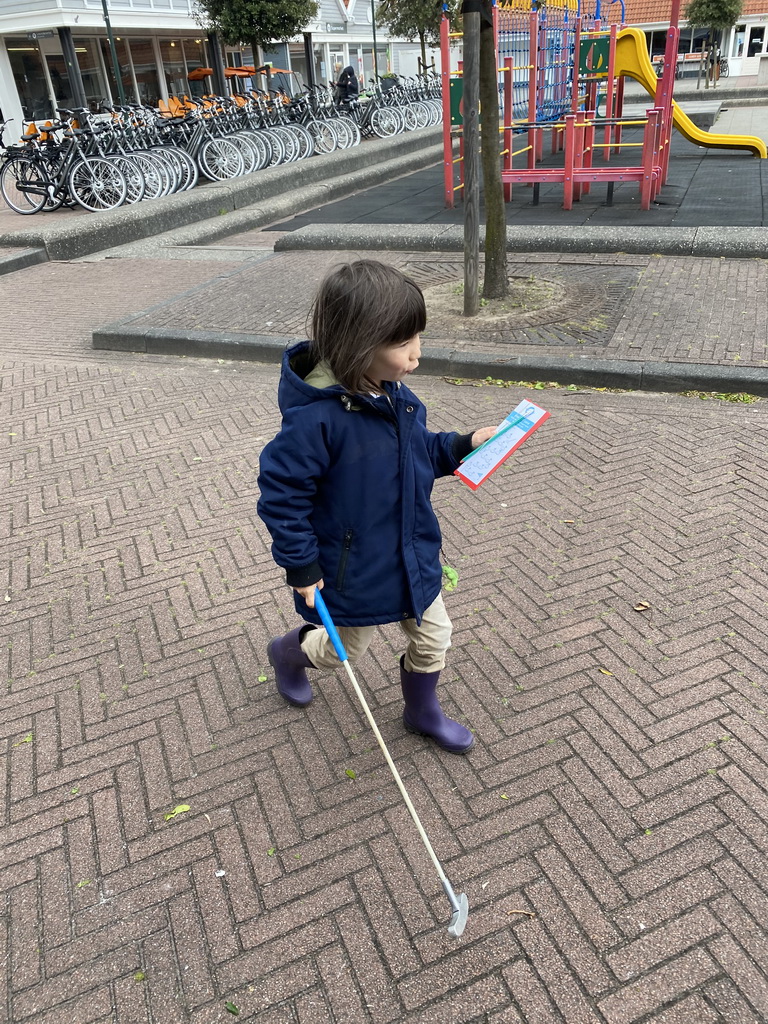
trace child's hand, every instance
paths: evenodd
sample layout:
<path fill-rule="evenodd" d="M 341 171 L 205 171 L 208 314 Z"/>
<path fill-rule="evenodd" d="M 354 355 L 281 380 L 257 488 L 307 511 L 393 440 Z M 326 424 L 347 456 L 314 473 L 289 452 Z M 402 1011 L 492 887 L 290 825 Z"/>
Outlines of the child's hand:
<path fill-rule="evenodd" d="M 495 427 L 488 427 L 480 428 L 473 433 L 471 440 L 473 450 L 477 448 L 491 438 L 497 432 L 498 428 L 494 426 Z"/>
<path fill-rule="evenodd" d="M 316 589 L 322 590 L 324 585 L 322 578 L 315 584 L 305 587 L 298 587 L 294 588 L 297 593 L 301 595 L 308 607 L 313 608 L 315 607 L 314 594 Z"/>

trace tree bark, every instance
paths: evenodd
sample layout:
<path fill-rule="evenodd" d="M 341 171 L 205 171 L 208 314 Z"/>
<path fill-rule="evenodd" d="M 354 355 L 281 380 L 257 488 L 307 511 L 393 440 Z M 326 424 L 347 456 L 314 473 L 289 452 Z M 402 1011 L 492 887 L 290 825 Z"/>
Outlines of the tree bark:
<path fill-rule="evenodd" d="M 479 178 L 480 174 L 478 109 L 479 94 L 480 15 L 478 10 L 465 9 L 463 14 L 463 108 L 464 170 L 464 315 L 468 317 L 476 316 L 479 310 Z"/>
<path fill-rule="evenodd" d="M 481 20 L 480 49 L 480 103 L 482 138 L 482 160 L 486 226 L 485 247 L 485 269 L 482 295 L 486 298 L 500 298 L 506 295 L 508 286 L 506 267 L 506 214 L 501 175 L 500 150 L 498 76 L 494 33 L 490 3 L 486 3 L 487 13 Z"/>

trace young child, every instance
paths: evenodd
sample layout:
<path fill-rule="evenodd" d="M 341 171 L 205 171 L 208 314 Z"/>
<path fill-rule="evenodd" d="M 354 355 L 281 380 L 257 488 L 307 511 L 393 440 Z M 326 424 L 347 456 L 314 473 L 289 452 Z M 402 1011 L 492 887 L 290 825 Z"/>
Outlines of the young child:
<path fill-rule="evenodd" d="M 474 745 L 472 731 L 444 715 L 435 692 L 453 629 L 442 601 L 441 532 L 429 499 L 435 478 L 454 472 L 463 457 L 494 434 L 492 426 L 465 435 L 427 431 L 425 408 L 403 381 L 418 367 L 426 310 L 421 288 L 397 270 L 378 261 L 363 260 L 340 266 L 324 279 L 313 305 L 313 340 L 292 346 L 284 355 L 278 397 L 283 418 L 279 434 L 261 451 L 258 512 L 271 534 L 273 556 L 295 592 L 296 611 L 309 623 L 269 642 L 268 659 L 275 672 L 278 691 L 290 704 L 305 707 L 314 697 L 305 670 L 337 668 L 338 657 L 314 607 L 314 590 L 320 588 L 351 662 L 367 649 L 376 625 L 398 621 L 408 642 L 400 664 L 405 729 L 433 738 L 446 751 L 464 753 Z"/>

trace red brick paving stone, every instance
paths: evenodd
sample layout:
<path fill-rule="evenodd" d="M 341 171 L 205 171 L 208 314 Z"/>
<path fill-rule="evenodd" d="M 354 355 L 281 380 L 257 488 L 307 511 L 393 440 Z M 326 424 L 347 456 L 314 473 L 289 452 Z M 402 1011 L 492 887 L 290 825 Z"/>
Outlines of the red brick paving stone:
<path fill-rule="evenodd" d="M 110 988 L 105 985 L 95 991 L 64 1003 L 60 1006 L 47 1012 L 38 1013 L 34 1010 L 29 1020 L 37 1024 L 71 1024 L 75 1021 L 79 1024 L 105 1024 L 110 1019 L 113 1009 L 113 1002 Z M 14 1024 L 22 1024 L 22 1018 L 14 1018 Z"/>
<path fill-rule="evenodd" d="M 693 1024 L 717 1024 L 721 1019 L 715 1010 L 697 994 L 683 1000 L 670 1009 L 662 1011 L 648 1018 L 648 1024 Z"/>
<path fill-rule="evenodd" d="M 173 948 L 171 934 L 166 930 L 146 937 L 142 945 L 142 957 L 137 967 L 145 976 L 146 995 L 150 1010 L 150 1020 L 171 1024 L 186 1024 L 189 1017 L 183 1004 L 178 969 L 178 961 Z"/>
<path fill-rule="evenodd" d="M 445 932 L 448 906 L 375 751 L 368 755 L 360 713 L 334 675 L 308 714 L 285 708 L 268 683 L 251 678 L 264 668 L 267 637 L 296 620 L 261 530 L 254 524 L 252 489 L 259 443 L 276 428 L 275 369 L 88 352 L 88 327 L 117 317 L 136 296 L 120 294 L 117 267 L 91 265 L 30 270 L 18 282 L 45 281 L 49 296 L 91 288 L 90 305 L 73 304 L 56 338 L 38 339 L 21 294 L 6 291 L 17 335 L 9 339 L 14 405 L 13 649 L 5 654 L 15 689 L 7 751 L 30 728 L 46 728 L 29 793 L 12 806 L 16 827 L 3 833 L 10 862 L 22 869 L 13 898 L 37 873 L 55 872 L 67 883 L 59 891 L 41 876 L 41 898 L 61 903 L 44 909 L 41 965 L 119 934 L 121 923 L 162 922 L 134 951 L 147 980 L 140 984 L 158 1021 L 232 1019 L 222 1007 L 227 997 L 267 1020 L 300 1020 L 312 994 L 328 1005 L 311 959 L 319 948 L 350 962 L 349 948 L 366 938 L 373 969 L 414 985 L 498 939 L 505 943 L 499 965 L 512 996 L 508 1020 L 577 1022 L 568 995 L 594 983 L 610 957 L 677 927 L 682 949 L 697 938 L 684 922 L 717 912 L 731 962 L 663 1008 L 667 990 L 643 1004 L 648 1019 L 674 1019 L 681 1007 L 716 1006 L 724 1021 L 758 1019 L 746 999 L 766 982 L 752 956 L 768 887 L 763 804 L 759 799 L 764 732 L 739 720 L 750 673 L 760 679 L 766 648 L 760 612 L 768 589 L 759 564 L 750 568 L 749 584 L 723 588 L 741 532 L 761 529 L 765 479 L 755 476 L 749 445 L 761 410 L 692 405 L 675 398 L 547 393 L 554 414 L 544 433 L 473 497 L 450 482 L 436 487 L 436 503 L 443 507 L 447 557 L 463 574 L 451 604 L 457 627 L 446 691 L 450 703 L 472 718 L 472 703 L 480 703 L 478 748 L 465 760 L 431 752 L 425 743 L 400 734 L 396 683 L 390 678 L 397 635 L 380 640 L 361 670 L 410 787 L 441 807 L 429 821 L 450 875 L 472 904 L 467 931 L 459 944 Z M 518 396 L 501 389 L 454 388 L 438 381 L 419 380 L 435 427 L 476 422 L 478 407 L 498 421 Z M 414 1013 L 445 1020 L 452 1002 L 467 1007 L 466 1019 L 506 1019 L 492 970 L 475 982 L 457 981 L 443 1003 L 428 1000 Z M 519 956 L 529 919 L 508 912 L 533 907 L 524 890 L 537 895 L 537 926 L 552 945 L 560 976 L 547 980 L 557 1007 Z M 177 921 L 203 960 L 212 994 L 185 999 L 168 908 L 187 902 L 195 906 Z M 70 890 L 83 849 L 61 845 L 64 816 L 79 829 L 88 815 L 91 840 L 113 870 L 93 886 Z M 502 506 L 517 481 L 542 496 L 535 519 L 526 509 L 514 531 Z M 117 1006 L 132 977 L 123 962 L 101 983 L 96 974 L 77 984 L 84 1007 L 100 984 L 112 984 Z M 195 810 L 167 827 L 162 818 L 183 791 L 195 794 Z M 140 287 L 157 287 L 157 263 L 120 266 Z M 335 894 L 338 919 L 314 946 L 325 893 Z M 364 771 L 353 801 L 334 777 L 352 761 Z M 148 792 L 137 767 L 140 752 L 159 758 L 158 782 Z M 290 963 L 258 970 L 277 942 L 290 937 Z M 200 265 L 162 264 L 166 281 L 211 273 Z M 185 590 L 189 627 L 172 618 L 169 595 Z M 334 991 L 336 1003 L 364 1008 L 359 985 Z M 653 600 L 653 623 L 630 610 L 637 596 Z M 737 465 L 749 495 L 734 489 L 721 464 Z M 599 829 L 612 828 L 615 851 L 594 840 Z M 61 1021 L 76 1003 L 69 989 L 60 995 Z M 698 708 L 717 707 L 717 717 L 696 727 Z M 108 836 L 116 813 L 128 845 Z M 59 999 L 49 981 L 28 991 Z M 228 956 L 248 935 L 257 946 Z M 378 788 L 387 796 L 379 806 L 365 807 Z M 218 863 L 228 874 L 202 885 Z M 334 834 L 345 848 L 334 865 Z M 727 732 L 732 742 L 705 748 Z M 79 692 L 70 689 L 77 676 L 87 682 Z"/>
<path fill-rule="evenodd" d="M 146 1000 L 146 984 L 143 978 L 137 979 L 136 975 L 142 972 L 136 972 L 116 980 L 113 985 L 114 999 L 114 1006 L 113 1019 L 122 1020 L 129 1020 L 138 1024 L 150 1024 L 149 1011 Z"/>
<path fill-rule="evenodd" d="M 452 993 L 448 996 L 421 1010 L 408 1012 L 407 1017 L 401 1018 L 412 1024 L 443 1024 L 447 1021 L 455 1022 L 486 1021 L 488 1017 L 485 1011 L 492 1013 L 498 1007 L 506 1007 L 509 1001 L 509 993 L 502 979 L 494 973 L 461 991 Z M 507 1021 L 520 1021 L 519 1016 L 507 1016 Z"/>
<path fill-rule="evenodd" d="M 768 987 L 764 983 L 764 973 L 746 950 L 730 936 L 726 934 L 708 944 L 708 948 L 739 991 L 749 993 L 749 1001 L 763 1019 L 768 1018 Z"/>
<path fill-rule="evenodd" d="M 704 987 L 704 995 L 720 1014 L 722 1020 L 729 1024 L 763 1024 L 765 1019 L 764 1015 L 755 1011 L 744 999 L 730 979 L 725 978 L 709 984 Z"/>
<path fill-rule="evenodd" d="M 327 1003 L 322 988 L 317 988 L 295 998 L 294 1003 L 297 1024 L 334 1024 L 330 1008 Z M 284 1016 L 283 1020 L 291 1019 Z"/>
<path fill-rule="evenodd" d="M 604 968 L 589 941 L 595 941 L 591 935 L 588 939 L 580 930 L 577 922 L 570 912 L 567 897 L 544 881 L 525 887 L 525 892 L 539 921 L 546 922 L 548 940 L 555 940 L 563 959 L 568 963 L 569 973 L 573 973 L 591 997 L 595 997 L 611 989 L 614 985 L 614 980 Z M 521 935 L 527 934 L 524 928 Z"/>
<path fill-rule="evenodd" d="M 309 958 L 304 961 L 292 964 L 288 967 L 263 975 L 257 972 L 251 976 L 250 982 L 237 989 L 229 989 L 215 1008 L 203 1008 L 188 1017 L 190 1024 L 209 1024 L 212 1020 L 219 1024 L 227 1024 L 236 1018 L 223 1008 L 225 1001 L 230 1001 L 240 1009 L 242 1016 L 249 1020 L 247 1014 L 253 1014 L 253 1019 L 260 1020 L 262 1013 L 271 1013 L 273 1008 L 278 1008 L 283 1020 L 292 1022 L 293 1016 L 291 1005 L 295 997 L 310 991 L 316 991 L 320 976 Z"/>
<path fill-rule="evenodd" d="M 651 974 L 625 985 L 620 991 L 601 1000 L 598 1006 L 610 1024 L 627 1024 L 644 1016 L 660 1004 L 671 1003 L 680 996 L 703 985 L 707 981 L 721 973 L 719 967 L 704 949 L 695 949 L 659 967 Z"/>
<path fill-rule="evenodd" d="M 163 927 L 165 913 L 164 908 L 156 907 L 143 911 L 131 914 L 127 920 L 113 923 L 97 931 L 92 931 L 74 938 L 67 944 L 57 947 L 46 961 L 49 979 L 59 975 L 65 975 L 83 964 L 100 959 L 99 955 L 108 952 L 115 956 L 117 951 L 129 944 L 128 948 L 133 948 L 132 943 L 145 935 L 158 931 Z M 75 926 L 80 915 L 75 913 Z"/>
<path fill-rule="evenodd" d="M 521 1024 L 523 1019 L 517 1009 L 509 1004 L 497 1012 L 492 1012 L 487 1015 L 487 1024 Z"/>
<path fill-rule="evenodd" d="M 616 952 L 607 954 L 607 963 L 620 981 L 625 982 L 658 966 L 661 962 L 709 939 L 722 931 L 722 925 L 707 908 L 699 907 L 643 935 Z"/>
<path fill-rule="evenodd" d="M 523 958 L 513 961 L 505 967 L 502 973 L 516 1003 L 520 1010 L 520 1017 L 528 1024 L 549 1024 L 563 1020 L 562 1015 L 550 1000 L 544 986 L 529 963 Z"/>
<path fill-rule="evenodd" d="M 508 940 L 503 931 L 495 935 L 486 937 L 469 947 L 463 944 L 450 955 L 434 965 L 422 969 L 409 978 L 398 982 L 398 991 L 407 1011 L 417 1010 L 430 1001 L 447 997 L 454 991 L 474 983 L 503 964 L 508 956 Z"/>

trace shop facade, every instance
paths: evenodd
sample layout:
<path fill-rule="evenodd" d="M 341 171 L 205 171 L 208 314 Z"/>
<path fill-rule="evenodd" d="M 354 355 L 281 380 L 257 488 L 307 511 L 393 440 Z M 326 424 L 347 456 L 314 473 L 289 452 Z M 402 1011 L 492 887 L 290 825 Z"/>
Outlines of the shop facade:
<path fill-rule="evenodd" d="M 226 77 L 189 75 L 197 69 L 235 67 L 265 62 L 297 72 L 303 81 L 326 85 L 347 64 L 354 66 L 362 83 L 369 84 L 376 64 L 379 75 L 392 70 L 410 74 L 416 71 L 415 44 L 392 41 L 384 28 L 375 25 L 371 0 L 321 0 L 317 18 L 302 35 L 254 57 L 250 47 L 225 47 L 195 21 L 193 0 L 108 0 L 108 11 L 115 51 L 113 59 L 101 0 L 2 0 L 0 7 L 0 109 L 3 119 L 13 119 L 6 142 L 29 121 L 52 117 L 57 109 L 84 105 L 96 113 L 103 102 L 119 103 L 121 91 L 127 102 L 154 105 L 170 96 L 197 96 L 229 89 Z M 374 30 L 377 44 L 374 62 Z"/>

